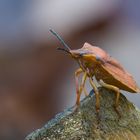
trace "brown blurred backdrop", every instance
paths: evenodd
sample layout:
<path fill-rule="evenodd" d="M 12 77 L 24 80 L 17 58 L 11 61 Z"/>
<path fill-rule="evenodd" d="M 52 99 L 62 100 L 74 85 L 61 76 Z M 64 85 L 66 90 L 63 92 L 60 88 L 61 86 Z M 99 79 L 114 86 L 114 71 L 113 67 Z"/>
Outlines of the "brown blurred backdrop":
<path fill-rule="evenodd" d="M 68 1 L 62 0 L 58 1 L 56 0 L 42 0 L 38 1 L 30 0 L 32 1 L 24 0 L 1 0 L 0 3 L 0 139 L 5 140 L 15 140 L 24 139 L 25 136 L 34 130 L 42 126 L 57 113 L 75 104 L 75 96 L 74 71 L 79 67 L 73 60 L 63 53 L 58 52 L 56 48 L 62 44 L 49 32 L 49 28 L 52 28 L 59 33 L 71 48 L 81 48 L 85 41 L 98 46 L 104 49 L 121 62 L 127 70 L 133 74 L 139 86 L 140 84 L 140 75 L 139 71 L 140 67 L 140 54 L 139 56 L 140 48 L 140 1 L 138 0 L 133 1 L 129 0 L 125 1 L 121 0 L 74 0 Z M 140 95 L 136 94 L 129 94 L 122 92 L 140 108 Z M 91 89 L 87 83 L 88 92 Z"/>

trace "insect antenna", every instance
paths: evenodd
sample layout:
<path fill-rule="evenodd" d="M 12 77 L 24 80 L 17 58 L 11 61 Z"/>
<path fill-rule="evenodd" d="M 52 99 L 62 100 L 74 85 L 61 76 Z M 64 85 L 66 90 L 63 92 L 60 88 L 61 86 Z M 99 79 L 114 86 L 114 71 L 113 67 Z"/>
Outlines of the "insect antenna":
<path fill-rule="evenodd" d="M 57 50 L 60 50 L 70 54 L 71 53 L 67 50 L 63 48 L 58 47 Z"/>
<path fill-rule="evenodd" d="M 64 40 L 60 37 L 60 35 L 57 34 L 53 29 L 50 29 L 50 31 L 53 35 L 57 37 L 57 39 L 62 43 L 63 46 L 65 47 L 66 49 L 63 49 L 63 48 L 58 48 L 58 50 L 62 50 L 66 52 L 69 52 L 71 50 L 70 47 L 65 43 Z M 66 50 L 66 49 L 68 49 Z"/>

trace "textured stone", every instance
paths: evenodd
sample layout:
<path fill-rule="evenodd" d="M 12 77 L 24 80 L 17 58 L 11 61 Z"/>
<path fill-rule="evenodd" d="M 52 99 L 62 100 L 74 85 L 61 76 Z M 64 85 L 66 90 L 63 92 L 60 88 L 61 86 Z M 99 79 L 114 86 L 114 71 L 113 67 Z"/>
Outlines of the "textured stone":
<path fill-rule="evenodd" d="M 44 127 L 33 132 L 29 135 L 27 136 L 25 140 L 140 140 L 140 112 L 132 103 L 127 100 L 125 96 L 121 94 L 120 98 L 119 107 L 119 111 L 121 115 L 121 119 L 115 111 L 113 105 L 114 105 L 115 93 L 112 91 L 108 90 L 104 88 L 100 88 L 99 90 L 100 94 L 100 104 L 101 104 L 99 116 L 97 116 L 95 109 L 95 97 L 92 90 L 90 93 L 90 95 L 83 99 L 77 111 L 73 111 L 73 107 L 69 109 L 68 109 L 61 113 L 56 115 L 54 119 L 50 120 Z"/>

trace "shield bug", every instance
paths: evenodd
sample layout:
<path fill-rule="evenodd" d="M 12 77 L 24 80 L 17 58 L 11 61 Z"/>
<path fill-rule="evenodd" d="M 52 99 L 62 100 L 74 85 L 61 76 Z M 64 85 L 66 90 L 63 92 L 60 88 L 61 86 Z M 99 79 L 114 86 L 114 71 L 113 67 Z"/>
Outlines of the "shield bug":
<path fill-rule="evenodd" d="M 60 48 L 59 46 L 58 50 L 61 50 L 67 53 L 74 59 L 78 62 L 80 68 L 75 71 L 76 92 L 77 97 L 76 100 L 76 106 L 79 105 L 80 101 L 80 97 L 83 90 L 87 96 L 87 93 L 85 89 L 85 83 L 88 78 L 91 85 L 95 92 L 96 100 L 96 105 L 95 105 L 97 113 L 99 112 L 100 107 L 99 94 L 98 89 L 94 82 L 93 77 L 95 77 L 95 78 L 100 85 L 104 87 L 112 90 L 116 92 L 116 97 L 114 106 L 117 113 L 119 114 L 118 109 L 119 104 L 120 90 L 124 90 L 132 93 L 136 93 L 140 92 L 140 90 L 131 74 L 128 73 L 121 65 L 117 60 L 112 57 L 102 49 L 98 47 L 90 45 L 89 43 L 85 43 L 83 47 L 79 49 L 74 50 L 70 49 L 62 39 L 56 32 L 51 29 L 50 28 L 51 33 L 55 35 L 65 47 L 66 48 Z M 82 81 L 81 82 L 79 86 L 78 78 L 81 73 L 83 73 Z"/>

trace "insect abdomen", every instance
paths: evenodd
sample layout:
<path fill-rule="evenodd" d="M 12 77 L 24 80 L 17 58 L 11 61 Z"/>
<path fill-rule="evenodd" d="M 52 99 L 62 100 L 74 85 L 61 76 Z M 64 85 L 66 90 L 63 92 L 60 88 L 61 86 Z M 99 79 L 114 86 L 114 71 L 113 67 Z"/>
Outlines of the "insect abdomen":
<path fill-rule="evenodd" d="M 102 79 L 105 83 L 116 86 L 117 87 L 122 90 L 128 91 L 129 92 L 136 93 L 137 91 L 137 90 L 133 88 L 128 86 L 124 83 L 120 81 L 118 80 L 120 79 L 115 79 L 117 78 L 113 76 L 115 75 L 112 75 L 102 67 L 98 67 L 96 70 L 95 75 L 95 77 L 97 80 L 98 81 Z"/>

